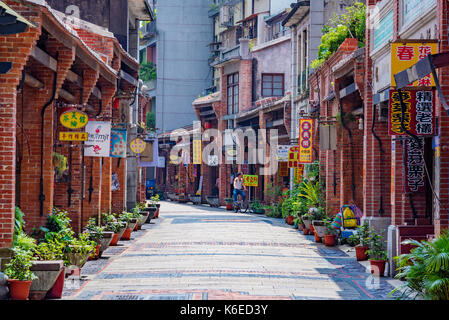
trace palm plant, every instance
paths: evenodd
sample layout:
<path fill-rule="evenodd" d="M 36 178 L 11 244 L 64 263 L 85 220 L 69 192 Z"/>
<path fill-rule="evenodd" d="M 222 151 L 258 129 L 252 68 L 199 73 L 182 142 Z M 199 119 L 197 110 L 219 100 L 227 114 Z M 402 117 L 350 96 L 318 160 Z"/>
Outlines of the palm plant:
<path fill-rule="evenodd" d="M 405 278 L 406 284 L 392 291 L 392 294 L 399 290 L 403 291 L 402 295 L 398 298 L 420 298 L 432 300 L 449 300 L 449 233 L 447 230 L 437 238 L 431 241 L 425 241 L 421 242 L 414 240 L 407 240 L 402 243 L 416 246 L 410 253 L 401 255 L 395 258 L 398 262 L 398 268 L 399 272 L 396 276 L 397 279 Z"/>
<path fill-rule="evenodd" d="M 299 196 L 304 198 L 308 200 L 310 206 L 315 207 L 317 207 L 319 203 L 319 184 L 318 182 L 314 183 L 309 181 L 309 182 L 302 184 L 302 187 Z"/>

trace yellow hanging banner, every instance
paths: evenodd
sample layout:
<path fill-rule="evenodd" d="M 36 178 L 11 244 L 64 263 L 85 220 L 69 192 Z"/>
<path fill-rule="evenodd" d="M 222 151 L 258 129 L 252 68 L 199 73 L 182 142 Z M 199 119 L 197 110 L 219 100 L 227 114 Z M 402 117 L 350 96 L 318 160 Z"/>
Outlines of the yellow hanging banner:
<path fill-rule="evenodd" d="M 200 140 L 194 140 L 193 143 L 193 164 L 200 165 L 202 164 L 202 141 Z"/>
<path fill-rule="evenodd" d="M 299 162 L 304 164 L 305 163 L 312 163 L 312 159 L 313 137 L 313 119 L 301 119 L 299 126 Z"/>
<path fill-rule="evenodd" d="M 72 109 L 61 114 L 60 119 L 61 124 L 65 127 L 69 129 L 80 129 L 86 126 L 88 122 L 88 115 L 83 112 L 76 110 Z"/>

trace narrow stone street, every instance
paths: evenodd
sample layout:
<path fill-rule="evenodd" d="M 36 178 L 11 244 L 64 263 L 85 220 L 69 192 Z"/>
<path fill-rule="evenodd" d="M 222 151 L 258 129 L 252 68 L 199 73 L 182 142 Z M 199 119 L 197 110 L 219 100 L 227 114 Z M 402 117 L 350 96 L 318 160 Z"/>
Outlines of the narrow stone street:
<path fill-rule="evenodd" d="M 82 283 L 66 280 L 65 299 L 97 300 L 186 299 L 198 300 L 231 299 L 387 299 L 389 292 L 394 288 L 387 277 L 375 285 L 363 266 L 347 251 L 350 247 L 326 247 L 322 244 L 316 244 L 313 236 L 305 236 L 281 220 L 256 215 L 240 214 L 202 206 L 185 205 L 162 202 L 160 218 L 145 225 L 141 231 L 133 232 L 132 241 L 120 241 L 118 247 L 110 247 L 99 260 L 88 262 L 82 270 Z"/>

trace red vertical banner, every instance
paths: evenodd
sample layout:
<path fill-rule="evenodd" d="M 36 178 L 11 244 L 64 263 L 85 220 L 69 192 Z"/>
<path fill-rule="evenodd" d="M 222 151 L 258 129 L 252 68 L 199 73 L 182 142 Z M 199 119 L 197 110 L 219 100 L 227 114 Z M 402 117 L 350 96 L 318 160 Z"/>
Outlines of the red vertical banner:
<path fill-rule="evenodd" d="M 299 130 L 299 162 L 303 164 L 306 163 L 312 163 L 313 134 L 313 119 L 300 119 Z"/>

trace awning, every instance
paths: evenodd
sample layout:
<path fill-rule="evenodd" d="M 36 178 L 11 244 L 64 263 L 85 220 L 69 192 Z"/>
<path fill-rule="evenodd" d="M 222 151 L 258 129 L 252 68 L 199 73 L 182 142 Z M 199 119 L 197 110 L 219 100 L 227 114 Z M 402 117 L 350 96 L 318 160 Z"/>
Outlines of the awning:
<path fill-rule="evenodd" d="M 36 27 L 34 25 L 18 13 L 12 9 L 7 5 L 4 2 L 0 1 L 0 35 L 9 35 L 14 34 L 21 33 L 26 31 L 27 27 Z"/>

